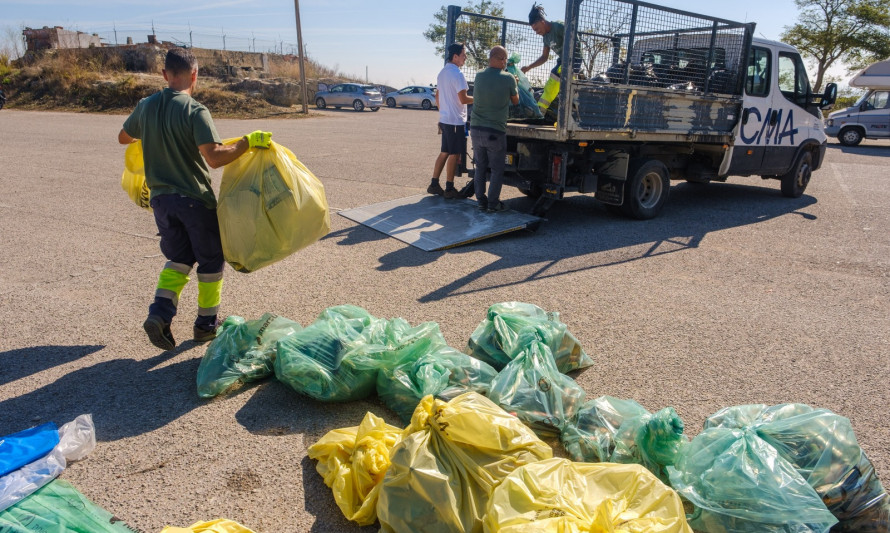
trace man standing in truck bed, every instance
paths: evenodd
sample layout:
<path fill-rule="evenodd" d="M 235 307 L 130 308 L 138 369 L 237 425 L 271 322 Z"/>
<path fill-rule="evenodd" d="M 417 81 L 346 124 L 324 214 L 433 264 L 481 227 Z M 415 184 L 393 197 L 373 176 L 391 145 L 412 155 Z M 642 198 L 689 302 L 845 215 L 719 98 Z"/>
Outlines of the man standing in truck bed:
<path fill-rule="evenodd" d="M 561 22 L 555 21 L 551 22 L 546 19 L 543 6 L 534 4 L 529 14 L 529 23 L 536 33 L 543 37 L 543 50 L 541 56 L 532 63 L 521 68 L 522 73 L 526 73 L 530 70 L 544 64 L 549 58 L 551 49 L 558 56 L 557 63 L 551 71 L 549 80 L 545 83 L 543 94 L 537 103 L 543 113 L 548 109 L 559 91 L 562 59 L 563 55 L 563 45 L 565 34 L 565 25 Z M 573 64 L 573 72 L 579 72 L 581 65 L 581 54 L 579 44 L 576 40 Z"/>

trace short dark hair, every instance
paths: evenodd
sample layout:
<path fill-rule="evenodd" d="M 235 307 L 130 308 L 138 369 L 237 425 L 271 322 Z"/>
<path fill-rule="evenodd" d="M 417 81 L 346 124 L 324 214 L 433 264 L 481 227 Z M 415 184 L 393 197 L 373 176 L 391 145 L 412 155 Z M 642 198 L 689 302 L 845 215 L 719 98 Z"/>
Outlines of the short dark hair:
<path fill-rule="evenodd" d="M 190 73 L 198 69 L 198 63 L 196 58 L 192 52 L 185 48 L 178 47 L 168 50 L 165 59 L 164 69 L 172 74 Z"/>
<path fill-rule="evenodd" d="M 529 24 L 533 24 L 539 21 L 546 21 L 546 14 L 544 10 L 543 6 L 534 3 L 529 14 Z"/>
<path fill-rule="evenodd" d="M 448 46 L 447 51 L 446 61 L 450 63 L 453 59 L 455 55 L 459 55 L 463 52 L 465 48 L 465 44 L 461 42 L 455 42 Z"/>

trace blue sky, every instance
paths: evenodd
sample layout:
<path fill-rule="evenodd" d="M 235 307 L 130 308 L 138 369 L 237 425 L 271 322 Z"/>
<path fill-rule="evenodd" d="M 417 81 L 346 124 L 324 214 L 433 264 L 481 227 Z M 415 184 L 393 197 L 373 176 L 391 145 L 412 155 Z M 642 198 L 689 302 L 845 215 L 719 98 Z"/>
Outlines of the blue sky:
<path fill-rule="evenodd" d="M 281 45 L 289 53 L 297 41 L 294 2 L 290 0 L 146 0 L 142 1 L 124 0 L 0 0 L 0 30 L 53 26 L 99 34 L 107 42 L 114 43 L 116 28 L 118 42 L 123 43 L 129 35 L 136 42 L 145 42 L 153 24 L 159 39 L 187 41 L 190 30 L 194 46 L 222 48 L 224 34 L 226 49 L 248 49 L 252 46 L 260 52 Z M 371 82 L 396 86 L 432 83 L 441 65 L 433 44 L 423 38 L 422 33 L 433 21 L 433 15 L 441 6 L 453 3 L 446 0 L 380 1 L 358 0 L 300 0 L 301 23 L 307 54 L 324 65 L 361 78 L 367 74 Z M 792 0 L 652 0 L 657 4 L 742 22 L 757 22 L 757 35 L 777 40 L 783 29 L 797 21 L 797 8 Z M 504 4 L 507 18 L 525 20 L 533 0 L 507 0 Z M 561 19 L 565 3 L 557 0 L 542 0 L 550 18 Z"/>

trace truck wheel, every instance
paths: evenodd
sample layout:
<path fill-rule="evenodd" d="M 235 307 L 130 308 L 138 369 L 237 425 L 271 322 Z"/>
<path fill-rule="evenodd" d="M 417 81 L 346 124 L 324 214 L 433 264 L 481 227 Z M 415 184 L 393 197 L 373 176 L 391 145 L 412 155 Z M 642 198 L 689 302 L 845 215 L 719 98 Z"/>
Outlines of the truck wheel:
<path fill-rule="evenodd" d="M 808 151 L 804 151 L 798 158 L 795 164 L 789 172 L 780 177 L 781 183 L 781 191 L 784 197 L 797 198 L 801 196 L 805 190 L 810 180 L 812 172 L 812 154 Z"/>
<path fill-rule="evenodd" d="M 862 141 L 863 137 L 861 130 L 859 128 L 849 127 L 841 130 L 838 136 L 840 143 L 846 146 L 856 146 Z"/>
<path fill-rule="evenodd" d="M 636 170 L 629 173 L 628 179 L 625 184 L 624 201 L 621 207 L 623 213 L 627 216 L 640 220 L 652 219 L 659 214 L 667 200 L 670 188 L 669 172 L 663 163 L 657 160 L 648 160 L 636 166 Z"/>

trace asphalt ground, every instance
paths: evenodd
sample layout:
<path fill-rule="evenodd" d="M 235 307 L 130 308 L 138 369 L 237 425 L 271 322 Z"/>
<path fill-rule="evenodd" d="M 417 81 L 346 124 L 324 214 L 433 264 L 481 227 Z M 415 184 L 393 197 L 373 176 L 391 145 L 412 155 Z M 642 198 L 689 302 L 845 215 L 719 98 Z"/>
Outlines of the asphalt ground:
<path fill-rule="evenodd" d="M 523 300 L 557 312 L 596 363 L 575 377 L 588 394 L 633 398 L 652 411 L 673 405 L 694 437 L 706 417 L 724 407 L 749 403 L 802 402 L 850 417 L 859 440 L 886 485 L 890 485 L 890 363 L 890 238 L 890 193 L 887 186 L 890 143 L 869 140 L 854 149 L 830 143 L 825 162 L 801 199 L 783 198 L 777 182 L 745 177 L 707 185 L 675 183 L 661 217 L 641 222 L 615 217 L 590 197 L 572 196 L 556 206 L 536 233 L 516 233 L 442 252 L 423 252 L 333 214 L 331 233 L 321 241 L 272 266 L 247 275 L 226 269 L 222 313 L 253 319 L 271 311 L 308 326 L 323 309 L 338 304 L 360 305 L 379 317 L 438 322 L 449 344 L 461 349 L 492 303 Z M 209 401 L 196 396 L 196 371 L 207 346 L 190 342 L 197 284 L 186 286 L 173 332 L 181 344 L 172 352 L 160 352 L 148 343 L 141 328 L 162 264 L 153 218 L 130 202 L 119 186 L 124 150 L 115 140 L 124 116 L 4 110 L 0 115 L 0 411 L 0 436 L 51 420 L 59 424 L 92 412 L 100 445 L 61 475 L 94 501 L 143 532 L 227 516 L 259 532 L 361 531 L 343 518 L 305 450 L 330 429 L 357 425 L 368 410 L 397 425 L 396 416 L 375 400 L 328 405 L 301 397 L 273 379 Z M 332 209 L 345 209 L 425 192 L 438 146 L 435 111 L 384 109 L 377 113 L 329 110 L 309 119 L 217 120 L 222 137 L 236 137 L 259 128 L 274 132 L 273 140 L 291 149 L 324 182 Z M 513 208 L 529 208 L 530 202 L 508 188 L 505 201 Z"/>

